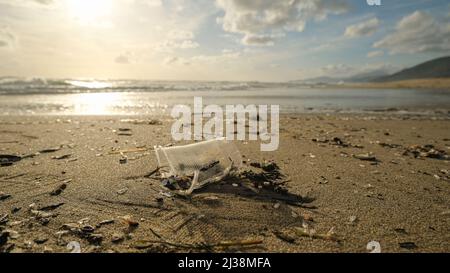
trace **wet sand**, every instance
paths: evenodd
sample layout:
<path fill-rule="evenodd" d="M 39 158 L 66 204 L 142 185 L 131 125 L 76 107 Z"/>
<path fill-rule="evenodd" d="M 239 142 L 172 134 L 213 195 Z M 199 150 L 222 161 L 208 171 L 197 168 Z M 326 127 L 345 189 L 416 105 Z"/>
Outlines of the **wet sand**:
<path fill-rule="evenodd" d="M 288 193 L 278 194 L 258 190 L 236 178 L 213 185 L 194 193 L 191 198 L 168 197 L 157 178 L 146 175 L 156 168 L 156 159 L 152 150 L 153 145 L 171 143 L 170 127 L 173 120 L 160 116 L 157 122 L 148 122 L 154 117 L 132 117 L 146 122 L 129 123 L 130 117 L 0 117 L 0 154 L 33 155 L 0 168 L 0 228 L 1 232 L 0 249 L 5 252 L 69 252 L 67 246 L 71 241 L 79 242 L 82 252 L 157 252 L 218 251 L 285 252 L 368 252 L 366 246 L 371 241 L 379 241 L 382 252 L 450 252 L 450 186 L 449 161 L 441 156 L 450 152 L 450 121 L 448 115 L 432 116 L 404 116 L 382 113 L 371 115 L 342 114 L 328 115 L 283 115 L 280 121 L 280 147 L 276 152 L 260 153 L 258 142 L 236 142 L 247 163 L 274 160 L 286 176 Z M 438 156 L 430 152 L 430 146 L 418 154 L 420 146 L 429 144 L 442 151 Z M 252 244 L 224 247 L 223 241 L 239 242 L 243 240 Z M 300 204 L 285 202 L 286 196 L 299 198 Z M 301 236 L 299 230 L 307 231 L 314 236 Z M 333 228 L 333 236 L 315 236 L 326 233 Z"/>

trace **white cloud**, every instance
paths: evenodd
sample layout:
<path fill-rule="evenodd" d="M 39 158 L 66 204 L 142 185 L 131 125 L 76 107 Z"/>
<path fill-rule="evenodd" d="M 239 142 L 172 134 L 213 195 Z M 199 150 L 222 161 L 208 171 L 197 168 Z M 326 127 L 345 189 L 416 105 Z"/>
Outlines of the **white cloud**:
<path fill-rule="evenodd" d="M 187 60 L 183 58 L 174 56 L 167 56 L 163 61 L 163 65 L 167 66 L 176 65 L 190 65 L 190 62 Z"/>
<path fill-rule="evenodd" d="M 119 55 L 119 56 L 115 58 L 115 62 L 118 64 L 129 64 L 130 62 L 129 58 L 127 57 L 129 56 L 123 55 Z"/>
<path fill-rule="evenodd" d="M 156 50 L 160 52 L 164 52 L 168 53 L 173 52 L 174 49 L 191 49 L 198 48 L 199 44 L 193 40 L 195 36 L 194 35 L 191 31 L 179 30 L 171 30 L 167 35 L 167 39 L 158 45 L 156 46 Z"/>
<path fill-rule="evenodd" d="M 376 32 L 378 28 L 380 23 L 378 19 L 377 18 L 373 18 L 371 19 L 366 21 L 358 24 L 352 25 L 347 27 L 344 35 L 347 37 L 354 38 L 352 37 L 370 36 Z"/>
<path fill-rule="evenodd" d="M 175 40 L 184 40 L 193 39 L 194 37 L 194 36 L 193 32 L 184 30 L 173 30 L 168 33 L 168 39 Z"/>
<path fill-rule="evenodd" d="M 0 26 L 0 49 L 5 48 L 11 49 L 14 48 L 17 39 L 16 38 L 16 37 L 9 27 L 4 26 Z"/>
<path fill-rule="evenodd" d="M 353 68 L 347 65 L 343 64 L 331 64 L 321 68 L 322 72 L 326 75 L 333 77 L 346 75 L 352 72 L 353 70 Z"/>
<path fill-rule="evenodd" d="M 123 2 L 126 4 L 138 4 L 145 5 L 151 8 L 158 8 L 163 6 L 162 0 L 122 0 L 117 2 Z M 79 0 L 81 1 L 83 0 Z"/>
<path fill-rule="evenodd" d="M 131 51 L 127 51 L 119 55 L 114 59 L 115 63 L 120 64 L 132 64 L 137 62 L 137 57 L 135 52 Z"/>
<path fill-rule="evenodd" d="M 273 34 L 283 34 L 288 31 L 295 31 L 299 32 L 303 31 L 308 20 L 322 20 L 326 18 L 328 14 L 338 14 L 346 12 L 348 8 L 347 2 L 343 0 L 276 0 L 261 0 L 257 1 L 239 0 L 216 0 L 217 6 L 225 11 L 224 17 L 217 18 L 217 22 L 221 24 L 224 30 L 233 33 L 245 34 L 245 38 L 241 41 L 245 44 L 269 45 L 273 44 Z"/>
<path fill-rule="evenodd" d="M 367 54 L 368 59 L 369 58 L 372 58 L 379 57 L 384 55 L 384 52 L 382 50 L 378 50 L 376 51 L 372 51 Z"/>
<path fill-rule="evenodd" d="M 0 4 L 3 4 L 13 6 L 29 8 L 30 7 L 48 7 L 52 6 L 57 3 L 56 2 L 55 0 L 0 0 Z"/>
<path fill-rule="evenodd" d="M 191 60 L 192 63 L 210 63 L 208 64 L 214 63 L 218 63 L 222 64 L 230 61 L 235 60 L 241 57 L 243 55 L 239 52 L 237 51 L 227 50 L 223 50 L 221 54 L 215 55 L 200 55 L 192 57 Z"/>
<path fill-rule="evenodd" d="M 150 7 L 161 7 L 163 5 L 161 0 L 141 0 L 141 2 L 142 2 L 149 6 Z"/>
<path fill-rule="evenodd" d="M 166 66 L 181 66 L 194 65 L 198 65 L 202 67 L 205 65 L 211 65 L 215 64 L 215 65 L 219 64 L 222 66 L 228 63 L 241 57 L 242 54 L 240 52 L 226 49 L 228 50 L 223 50 L 220 54 L 212 55 L 199 55 L 188 58 L 184 58 L 175 56 L 168 56 L 163 60 L 162 64 Z"/>
<path fill-rule="evenodd" d="M 251 35 L 247 34 L 247 36 L 246 34 L 242 40 L 242 43 L 246 45 L 256 45 L 269 46 L 274 45 L 275 37 L 274 37 L 270 35 Z"/>
<path fill-rule="evenodd" d="M 394 32 L 386 36 L 381 40 L 372 45 L 376 48 L 383 48 L 389 50 L 390 54 L 403 53 L 436 52 L 450 52 L 450 23 L 446 22 L 439 22 L 429 14 L 421 11 L 417 11 L 401 19 L 397 24 Z"/>

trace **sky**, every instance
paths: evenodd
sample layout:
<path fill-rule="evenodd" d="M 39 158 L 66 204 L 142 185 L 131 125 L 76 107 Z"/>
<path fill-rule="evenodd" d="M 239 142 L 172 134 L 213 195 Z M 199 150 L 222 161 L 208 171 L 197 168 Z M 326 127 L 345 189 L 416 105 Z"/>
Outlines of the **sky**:
<path fill-rule="evenodd" d="M 0 0 L 0 76 L 63 78 L 235 81 L 284 81 L 305 79 L 324 76 L 343 77 L 380 70 L 389 73 L 438 57 L 450 55 L 450 3 L 446 0 L 381 0 L 381 5 L 368 5 L 372 0 L 134 0 Z"/>

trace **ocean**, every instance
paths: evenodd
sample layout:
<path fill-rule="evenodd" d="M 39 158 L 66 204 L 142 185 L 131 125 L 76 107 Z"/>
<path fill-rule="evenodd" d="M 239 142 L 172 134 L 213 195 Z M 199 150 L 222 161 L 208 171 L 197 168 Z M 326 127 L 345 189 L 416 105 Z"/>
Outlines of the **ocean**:
<path fill-rule="evenodd" d="M 194 96 L 203 97 L 203 105 L 214 104 L 221 106 L 231 104 L 280 105 L 281 113 L 293 113 L 374 112 L 387 111 L 400 114 L 407 113 L 427 114 L 439 111 L 447 114 L 450 107 L 450 90 L 386 89 L 332 88 L 324 86 L 309 86 L 293 83 L 230 82 L 167 81 L 69 79 L 50 79 L 34 78 L 30 79 L 10 78 L 0 78 L 0 115 L 140 115 L 169 114 L 172 106 L 179 104 L 192 105 Z"/>

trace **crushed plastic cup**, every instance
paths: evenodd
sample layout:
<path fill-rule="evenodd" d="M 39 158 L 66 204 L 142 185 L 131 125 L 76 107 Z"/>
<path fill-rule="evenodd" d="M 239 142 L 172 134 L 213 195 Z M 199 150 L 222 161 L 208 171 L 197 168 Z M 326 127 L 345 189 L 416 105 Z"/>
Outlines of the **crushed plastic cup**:
<path fill-rule="evenodd" d="M 158 162 L 158 167 L 167 172 L 162 171 L 162 177 L 168 179 L 165 183 L 169 183 L 177 179 L 181 180 L 189 176 L 190 184 L 184 189 L 178 190 L 178 194 L 189 195 L 195 190 L 203 187 L 208 184 L 220 181 L 231 173 L 238 170 L 242 165 L 242 157 L 238 149 L 232 141 L 228 141 L 224 138 L 215 139 L 181 146 L 164 147 L 160 146 L 155 146 L 154 148 Z"/>

